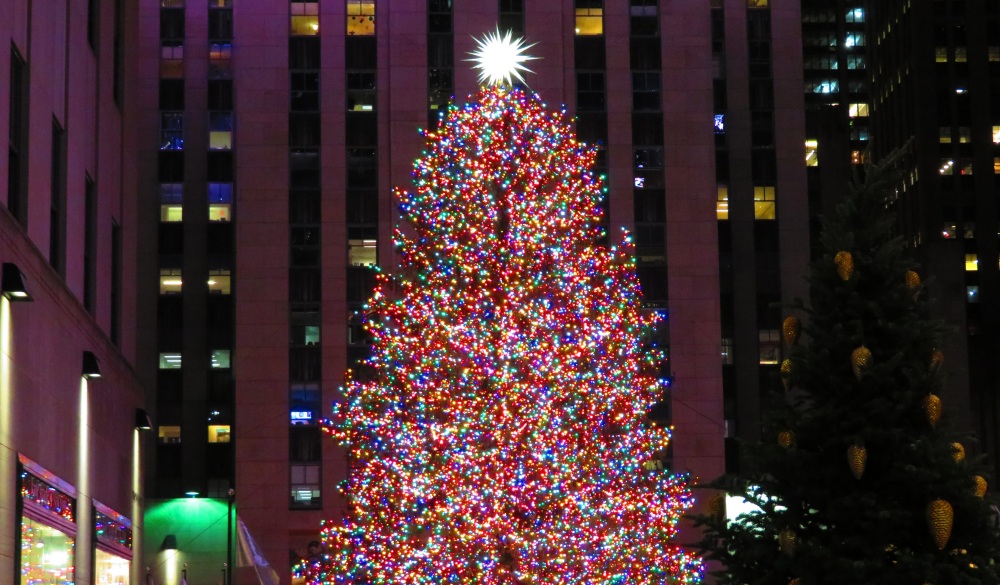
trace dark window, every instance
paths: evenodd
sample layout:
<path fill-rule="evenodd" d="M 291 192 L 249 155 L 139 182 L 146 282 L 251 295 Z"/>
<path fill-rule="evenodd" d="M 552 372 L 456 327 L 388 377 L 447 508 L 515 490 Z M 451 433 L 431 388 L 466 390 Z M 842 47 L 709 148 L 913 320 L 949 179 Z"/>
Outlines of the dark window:
<path fill-rule="evenodd" d="M 27 140 L 25 108 L 26 103 L 25 63 L 16 49 L 12 44 L 10 64 L 9 130 L 8 179 L 7 207 L 10 213 L 22 223 L 26 225 L 26 201 L 25 190 L 26 182 L 22 180 L 27 152 Z"/>
<path fill-rule="evenodd" d="M 633 71 L 632 75 L 633 89 L 633 109 L 637 111 L 650 110 L 657 111 L 661 109 L 660 88 L 660 71 Z"/>
<path fill-rule="evenodd" d="M 112 342 L 118 345 L 120 341 L 122 278 L 122 248 L 121 227 L 116 221 L 112 223 L 111 243 L 111 304 L 110 335 Z"/>
<path fill-rule="evenodd" d="M 657 0 L 631 0 L 630 5 L 630 24 L 631 34 L 635 36 L 644 36 L 656 35 L 658 31 Z"/>
<path fill-rule="evenodd" d="M 65 211 L 66 190 L 65 185 L 65 134 L 62 126 L 53 118 L 52 133 L 50 178 L 50 226 L 49 259 L 50 263 L 59 273 L 64 275 L 65 235 L 66 224 Z"/>
<path fill-rule="evenodd" d="M 185 102 L 185 88 L 183 79 L 161 79 L 159 90 L 159 109 L 171 111 L 183 111 Z"/>
<path fill-rule="evenodd" d="M 161 9 L 160 14 L 160 36 L 161 40 L 183 40 L 185 35 L 184 9 Z"/>
<path fill-rule="evenodd" d="M 578 109 L 582 111 L 601 111 L 605 109 L 605 77 L 603 72 L 577 72 L 577 100 Z"/>
<path fill-rule="evenodd" d="M 345 40 L 345 66 L 347 70 L 356 69 L 376 69 L 377 65 L 376 40 L 374 36 L 351 36 Z"/>
<path fill-rule="evenodd" d="M 210 80 L 208 83 L 208 110 L 220 110 L 224 111 L 233 109 L 233 84 L 232 80 Z"/>
<path fill-rule="evenodd" d="M 632 141 L 634 145 L 651 146 L 662 146 L 664 142 L 663 137 L 663 116 L 660 114 L 643 113 L 633 115 L 632 133 L 633 133 Z"/>
<path fill-rule="evenodd" d="M 159 183 L 182 183 L 184 180 L 184 161 L 183 152 L 179 151 L 162 151 L 159 153 L 158 176 Z"/>
<path fill-rule="evenodd" d="M 215 9 L 209 10 L 208 17 L 208 38 L 211 40 L 231 40 L 233 36 L 233 15 L 232 10 Z"/>
<path fill-rule="evenodd" d="M 319 37 L 310 37 L 293 37 L 289 39 L 289 68 L 294 70 L 297 69 L 320 69 L 320 46 Z"/>
<path fill-rule="evenodd" d="M 501 32 L 510 31 L 514 37 L 523 36 L 524 32 L 524 13 L 523 0 L 499 0 L 499 29 Z"/>
<path fill-rule="evenodd" d="M 428 67 L 433 68 L 448 68 L 453 67 L 454 63 L 453 51 L 453 39 L 451 35 L 429 35 L 427 40 L 428 44 Z"/>
<path fill-rule="evenodd" d="M 644 189 L 642 190 L 634 190 L 634 209 L 635 221 L 638 223 L 660 223 L 665 222 L 665 193 L 661 190 Z"/>
<path fill-rule="evenodd" d="M 292 190 L 303 189 L 318 189 L 320 184 L 319 159 L 319 154 L 317 150 L 301 149 L 295 149 L 290 154 L 290 186 Z"/>
<path fill-rule="evenodd" d="M 291 111 L 319 111 L 319 72 L 309 71 L 307 72 L 292 72 L 290 81 L 291 89 Z"/>
<path fill-rule="evenodd" d="M 220 150 L 218 151 L 209 151 L 207 158 L 207 181 L 213 183 L 219 182 L 224 183 L 229 183 L 233 182 L 233 160 L 231 151 Z"/>
<path fill-rule="evenodd" d="M 84 197 L 85 201 L 84 236 L 83 275 L 84 279 L 83 288 L 83 303 L 86 309 L 93 314 L 95 310 L 96 276 L 97 228 L 97 214 L 96 187 L 93 181 L 88 176 L 85 181 Z"/>
<path fill-rule="evenodd" d="M 450 33 L 452 29 L 452 0 L 429 0 L 428 5 L 428 33 Z"/>
<path fill-rule="evenodd" d="M 116 104 L 120 107 L 123 102 L 123 98 L 124 52 L 123 46 L 124 38 L 124 0 L 114 0 L 114 25 L 113 48 L 113 93 Z"/>
<path fill-rule="evenodd" d="M 606 67 L 605 45 L 603 36 L 577 36 L 575 39 L 575 69 L 581 69 L 604 70 Z"/>
<path fill-rule="evenodd" d="M 88 43 L 92 50 L 96 51 L 98 47 L 99 6 L 99 0 L 88 0 L 87 5 L 87 27 Z"/>
<path fill-rule="evenodd" d="M 320 143 L 320 115 L 317 113 L 302 113 L 296 112 L 289 115 L 289 146 L 292 148 L 318 148 Z"/>
<path fill-rule="evenodd" d="M 348 146 L 367 146 L 377 144 L 377 119 L 373 113 L 365 112 L 349 112 L 347 116 L 346 131 L 346 141 Z"/>
<path fill-rule="evenodd" d="M 635 37 L 630 40 L 630 67 L 634 70 L 653 70 L 657 71 L 661 69 L 661 51 L 659 38 L 653 37 Z M 577 39 L 578 42 L 583 39 Z"/>
<path fill-rule="evenodd" d="M 289 221 L 293 224 L 312 224 L 319 223 L 320 219 L 320 195 L 319 191 L 313 190 L 291 190 L 289 198 Z"/>

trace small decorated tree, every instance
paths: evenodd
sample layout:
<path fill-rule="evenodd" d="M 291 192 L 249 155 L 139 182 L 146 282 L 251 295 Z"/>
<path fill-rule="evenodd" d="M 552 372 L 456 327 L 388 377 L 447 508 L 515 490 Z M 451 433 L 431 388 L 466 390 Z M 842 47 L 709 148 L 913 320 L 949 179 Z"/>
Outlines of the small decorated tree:
<path fill-rule="evenodd" d="M 894 235 L 894 218 L 887 212 L 894 183 L 889 161 L 868 169 L 868 179 L 846 196 L 823 227 L 823 255 L 811 265 L 807 326 L 791 315 L 782 324 L 787 357 L 780 366 L 786 392 L 778 398 L 760 444 L 750 446 L 752 472 L 729 480 L 727 487 L 754 506 L 735 521 L 727 521 L 721 512 L 701 519 L 708 527 L 704 544 L 712 557 L 724 563 L 720 583 L 794 585 L 858 583 L 913 585 L 988 584 L 1000 581 L 997 565 L 998 535 L 988 489 L 989 476 L 977 460 L 966 457 L 962 441 L 946 428 L 947 405 L 939 397 L 946 348 L 941 347 L 941 326 L 927 317 L 926 291 L 914 264 L 907 257 L 902 239 Z"/>
<path fill-rule="evenodd" d="M 700 580 L 701 563 L 670 542 L 679 515 L 693 503 L 684 478 L 643 465 L 667 447 L 671 431 L 651 423 L 645 413 L 664 391 L 655 368 L 663 356 L 641 343 L 656 317 L 640 310 L 640 291 L 629 239 L 614 248 L 599 245 L 601 182 L 591 171 L 596 151 L 579 143 L 561 115 L 548 112 L 537 97 L 503 83 L 482 89 L 462 108 L 452 107 L 439 131 L 427 133 L 427 149 L 414 167 L 414 192 L 396 191 L 409 230 L 396 233 L 403 260 L 398 275 L 382 278 L 367 308 L 367 327 L 374 340 L 371 380 L 349 379 L 329 431 L 349 448 L 353 468 L 344 491 L 349 507 L 343 520 L 328 523 L 322 532 L 329 554 L 304 570 L 311 583 L 378 584 L 597 584 L 688 583 Z"/>

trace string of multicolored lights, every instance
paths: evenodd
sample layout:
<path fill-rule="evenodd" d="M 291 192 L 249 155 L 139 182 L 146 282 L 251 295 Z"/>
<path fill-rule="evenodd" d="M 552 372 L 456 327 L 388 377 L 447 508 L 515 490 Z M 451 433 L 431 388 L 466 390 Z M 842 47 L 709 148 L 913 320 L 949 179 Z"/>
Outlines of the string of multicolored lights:
<path fill-rule="evenodd" d="M 548 112 L 537 96 L 506 86 L 482 89 L 464 108 L 452 107 L 439 131 L 426 133 L 427 148 L 414 167 L 415 191 L 396 191 L 408 229 L 395 233 L 402 256 L 401 272 L 395 277 L 382 276 L 365 314 L 374 345 L 370 379 L 348 379 L 328 431 L 349 448 L 353 473 L 343 489 L 349 505 L 345 519 L 326 523 L 323 532 L 328 556 L 303 571 L 312 583 L 535 585 L 586 584 L 698 583 L 703 571 L 700 560 L 671 543 L 679 515 L 693 503 L 685 477 L 643 467 L 666 449 L 671 431 L 651 423 L 645 413 L 665 390 L 656 369 L 663 356 L 641 342 L 658 317 L 642 310 L 631 241 L 609 248 L 598 244 L 602 183 L 592 171 L 596 152 L 578 141 L 561 114 Z"/>

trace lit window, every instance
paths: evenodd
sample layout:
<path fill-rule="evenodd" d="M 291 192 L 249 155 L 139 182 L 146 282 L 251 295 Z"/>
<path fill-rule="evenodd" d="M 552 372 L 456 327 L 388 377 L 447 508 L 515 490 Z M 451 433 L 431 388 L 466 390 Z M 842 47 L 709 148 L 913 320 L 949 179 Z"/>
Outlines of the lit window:
<path fill-rule="evenodd" d="M 989 46 L 988 49 L 988 60 L 991 62 L 1000 62 L 1000 46 Z"/>
<path fill-rule="evenodd" d="M 183 150 L 184 143 L 183 130 L 183 112 L 161 112 L 160 138 L 160 150 Z"/>
<path fill-rule="evenodd" d="M 233 113 L 228 111 L 221 112 L 209 112 L 209 150 L 230 150 L 232 146 Z"/>
<path fill-rule="evenodd" d="M 717 220 L 729 220 L 728 197 L 728 185 L 717 185 Z"/>
<path fill-rule="evenodd" d="M 863 152 L 858 150 L 853 150 L 851 153 L 851 163 L 855 165 L 859 165 L 865 163 L 865 156 Z"/>
<path fill-rule="evenodd" d="M 1000 144 L 1000 125 L 992 125 L 992 142 L 995 144 Z"/>
<path fill-rule="evenodd" d="M 969 159 L 964 159 L 959 161 L 958 168 L 958 174 L 963 175 L 973 175 L 973 162 Z"/>
<path fill-rule="evenodd" d="M 576 0 L 575 17 L 575 33 L 578 35 L 599 35 L 603 34 L 603 11 L 602 0 Z"/>
<path fill-rule="evenodd" d="M 969 143 L 971 140 L 971 131 L 970 127 L 966 126 L 959 126 L 958 131 L 959 143 Z"/>
<path fill-rule="evenodd" d="M 214 369 L 230 369 L 230 362 L 231 350 L 212 350 L 210 357 L 210 367 Z"/>
<path fill-rule="evenodd" d="M 768 7 L 768 0 L 747 0 L 747 4 L 748 8 L 764 8 Z"/>
<path fill-rule="evenodd" d="M 723 338 L 721 345 L 721 351 L 722 363 L 730 365 L 733 364 L 733 338 Z"/>
<path fill-rule="evenodd" d="M 347 35 L 371 36 L 375 34 L 375 4 L 374 0 L 347 0 Z"/>
<path fill-rule="evenodd" d="M 939 174 L 944 175 L 952 175 L 954 172 L 954 160 L 946 159 L 941 159 L 941 163 L 939 169 Z"/>
<path fill-rule="evenodd" d="M 861 8 L 854 8 L 847 12 L 845 21 L 851 23 L 862 23 L 865 21 L 864 14 L 864 10 Z"/>
<path fill-rule="evenodd" d="M 208 425 L 208 443 L 230 443 L 230 425 Z"/>
<path fill-rule="evenodd" d="M 978 261 L 977 254 L 965 254 L 965 271 L 978 271 Z"/>
<path fill-rule="evenodd" d="M 159 354 L 159 369 L 180 369 L 182 366 L 182 355 L 178 352 L 167 352 Z"/>
<path fill-rule="evenodd" d="M 213 79 L 222 78 L 227 78 L 231 76 L 232 43 L 213 43 L 209 45 L 209 77 Z"/>
<path fill-rule="evenodd" d="M 806 166 L 818 166 L 818 157 L 817 153 L 818 147 L 818 140 L 805 140 L 805 156 Z"/>
<path fill-rule="evenodd" d="M 994 157 L 993 161 L 994 167 L 994 173 L 996 174 L 1000 174 L 1000 157 Z"/>
<path fill-rule="evenodd" d="M 182 41 L 172 40 L 162 41 L 161 48 L 160 77 L 163 79 L 174 79 L 183 78 L 183 61 L 184 51 Z"/>
<path fill-rule="evenodd" d="M 182 221 L 183 183 L 161 183 L 160 188 L 161 222 L 178 222 Z"/>
<path fill-rule="evenodd" d="M 229 269 L 216 269 L 209 270 L 208 289 L 210 294 L 216 294 L 229 295 L 231 292 L 231 273 Z"/>
<path fill-rule="evenodd" d="M 209 221 L 228 221 L 231 219 L 232 207 L 232 183 L 208 183 Z"/>
<path fill-rule="evenodd" d="M 290 35 L 295 36 L 312 36 L 318 34 L 319 27 L 318 6 L 318 2 L 292 2 L 290 6 L 291 11 L 290 22 Z"/>
<path fill-rule="evenodd" d="M 955 47 L 955 56 L 954 61 L 958 63 L 962 63 L 967 62 L 967 49 L 964 47 Z"/>
<path fill-rule="evenodd" d="M 849 107 L 849 117 L 865 117 L 869 116 L 869 107 L 867 103 L 852 103 Z"/>
<path fill-rule="evenodd" d="M 965 222 L 963 225 L 963 238 L 968 239 L 974 239 L 975 235 L 975 222 Z"/>
<path fill-rule="evenodd" d="M 939 143 L 944 144 L 951 143 L 952 140 L 951 135 L 951 128 L 948 126 L 940 126 L 939 129 Z"/>
<path fill-rule="evenodd" d="M 976 285 L 967 286 L 967 302 L 971 303 L 975 303 L 979 301 L 979 287 Z"/>
<path fill-rule="evenodd" d="M 775 188 L 772 186 L 754 186 L 754 201 L 755 219 L 760 220 L 772 220 L 776 218 L 775 205 Z"/>
<path fill-rule="evenodd" d="M 714 128 L 715 134 L 725 134 L 725 125 L 724 114 L 714 114 Z"/>
<path fill-rule="evenodd" d="M 158 430 L 158 437 L 160 443 L 176 444 L 181 442 L 181 426 L 170 425 L 172 426 L 160 426 Z"/>
<path fill-rule="evenodd" d="M 844 46 L 849 48 L 852 47 L 858 47 L 865 46 L 865 37 L 864 33 L 858 33 L 851 33 L 847 35 L 845 39 Z"/>
<path fill-rule="evenodd" d="M 952 239 L 956 238 L 957 234 L 957 225 L 952 223 L 945 223 L 942 227 L 941 236 L 945 239 Z"/>
<path fill-rule="evenodd" d="M 184 0 L 161 0 L 160 5 L 161 3 L 161 8 L 184 8 Z"/>
<path fill-rule="evenodd" d="M 177 294 L 181 292 L 182 288 L 182 270 L 179 268 L 160 268 L 160 294 Z"/>
<path fill-rule="evenodd" d="M 349 265 L 354 266 L 375 266 L 377 259 L 377 239 L 349 239 Z"/>
<path fill-rule="evenodd" d="M 775 365 L 779 363 L 780 347 L 781 342 L 779 330 L 759 330 L 759 365 Z"/>
<path fill-rule="evenodd" d="M 320 490 L 320 466 L 316 464 L 292 464 L 290 468 L 290 485 L 291 507 L 301 508 L 303 507 L 311 508 L 319 506 Z"/>
<path fill-rule="evenodd" d="M 948 54 L 947 47 L 939 47 L 941 46 L 935 48 L 935 62 L 940 63 L 946 63 L 948 60 Z"/>
<path fill-rule="evenodd" d="M 347 109 L 353 111 L 374 111 L 377 99 L 376 88 L 376 73 L 373 69 L 372 71 L 363 71 L 349 72 L 347 75 Z"/>

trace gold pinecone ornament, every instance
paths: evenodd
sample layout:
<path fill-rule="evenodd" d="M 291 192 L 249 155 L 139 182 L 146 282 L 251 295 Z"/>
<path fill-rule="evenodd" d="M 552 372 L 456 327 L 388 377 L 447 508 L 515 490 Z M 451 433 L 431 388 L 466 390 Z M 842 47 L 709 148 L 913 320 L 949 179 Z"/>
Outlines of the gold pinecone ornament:
<path fill-rule="evenodd" d="M 942 351 L 938 349 L 933 349 L 930 359 L 930 368 L 931 372 L 935 372 L 940 368 L 943 363 L 944 355 Z"/>
<path fill-rule="evenodd" d="M 789 381 L 792 371 L 792 362 L 790 358 L 785 358 L 782 362 L 780 366 L 780 374 L 784 389 L 788 391 L 789 385 Z"/>
<path fill-rule="evenodd" d="M 960 443 L 954 441 L 951 445 L 953 450 L 952 455 L 955 462 L 960 462 L 964 460 L 966 456 L 964 446 Z"/>
<path fill-rule="evenodd" d="M 921 284 L 921 280 L 919 274 L 914 271 L 908 270 L 905 276 L 905 281 L 906 285 L 910 288 L 916 288 Z"/>
<path fill-rule="evenodd" d="M 847 459 L 850 470 L 855 479 L 860 480 L 865 470 L 867 459 L 867 451 L 864 446 L 855 444 L 847 447 Z"/>
<path fill-rule="evenodd" d="M 973 476 L 974 486 L 974 492 L 976 496 L 981 498 L 985 496 L 988 488 L 988 482 L 982 477 L 977 475 Z"/>
<path fill-rule="evenodd" d="M 854 273 L 854 261 L 851 253 L 847 251 L 840 251 L 835 255 L 834 260 L 838 276 L 844 281 L 848 281 Z"/>
<path fill-rule="evenodd" d="M 866 370 L 872 364 L 872 353 L 863 345 L 852 351 L 851 359 L 853 371 L 856 378 L 860 380 L 862 372 Z"/>
<path fill-rule="evenodd" d="M 938 549 L 943 551 L 950 537 L 954 516 L 953 508 L 947 501 L 940 499 L 936 499 L 929 503 L 926 510 L 926 516 L 930 533 Z"/>
<path fill-rule="evenodd" d="M 935 428 L 942 415 L 942 402 L 939 397 L 933 394 L 928 394 L 922 401 L 922 405 L 928 422 L 932 428 Z"/>
<path fill-rule="evenodd" d="M 796 345 L 801 333 L 801 322 L 796 316 L 788 316 L 783 320 L 782 327 L 782 336 L 785 344 L 790 347 Z"/>
<path fill-rule="evenodd" d="M 795 532 L 786 528 L 779 533 L 778 536 L 779 550 L 784 554 L 790 557 L 794 555 L 797 542 L 797 538 Z"/>
<path fill-rule="evenodd" d="M 795 441 L 795 436 L 794 432 L 787 430 L 778 433 L 777 437 L 777 441 L 780 446 L 787 448 L 791 447 Z"/>

